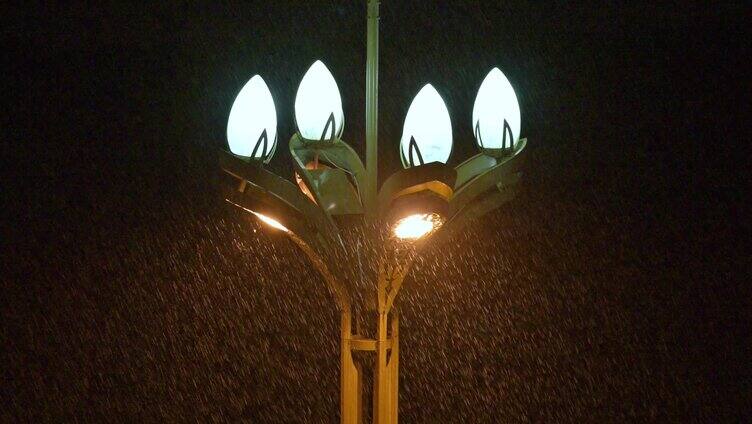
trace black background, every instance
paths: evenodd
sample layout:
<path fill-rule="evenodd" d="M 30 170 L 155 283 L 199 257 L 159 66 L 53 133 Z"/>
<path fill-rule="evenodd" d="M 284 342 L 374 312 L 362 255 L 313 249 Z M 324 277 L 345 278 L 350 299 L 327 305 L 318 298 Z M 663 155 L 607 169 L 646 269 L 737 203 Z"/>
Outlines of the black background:
<path fill-rule="evenodd" d="M 429 250 L 414 269 L 397 303 L 402 311 L 400 409 L 402 422 L 470 422 L 743 421 L 752 397 L 749 369 L 749 250 L 744 248 L 750 217 L 741 188 L 748 180 L 749 43 L 743 32 L 750 10 L 742 5 L 666 4 L 384 1 L 382 5 L 380 89 L 380 169 L 382 178 L 399 167 L 397 147 L 408 103 L 423 84 L 433 82 L 448 104 L 454 129 L 454 164 L 476 152 L 469 122 L 476 90 L 491 66 L 499 66 L 517 90 L 530 151 L 524 191 L 512 204 L 486 217 L 447 245 Z M 281 142 L 272 168 L 286 176 L 291 172 L 286 140 L 294 131 L 292 107 L 298 82 L 315 58 L 325 61 L 340 86 L 346 118 L 344 138 L 362 154 L 364 145 L 365 1 L 166 4 L 149 6 L 74 4 L 12 10 L 3 17 L 3 179 L 0 417 L 3 421 L 161 421 L 338 422 L 338 316 L 322 282 L 287 239 L 248 222 L 221 202 L 217 188 L 216 149 L 224 146 L 225 125 L 233 98 L 250 76 L 259 72 L 269 84 L 277 106 Z"/>

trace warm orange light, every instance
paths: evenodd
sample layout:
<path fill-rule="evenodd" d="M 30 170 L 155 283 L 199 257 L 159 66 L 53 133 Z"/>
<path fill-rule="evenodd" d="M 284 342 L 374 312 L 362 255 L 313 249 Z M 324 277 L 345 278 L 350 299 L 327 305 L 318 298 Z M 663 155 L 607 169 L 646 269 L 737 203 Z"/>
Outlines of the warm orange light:
<path fill-rule="evenodd" d="M 434 214 L 414 214 L 401 219 L 394 225 L 393 232 L 396 237 L 402 239 L 419 239 L 432 231 L 440 225 L 440 219 Z"/>
<path fill-rule="evenodd" d="M 300 189 L 313 203 L 317 203 L 312 193 L 306 184 L 297 172 L 294 173 L 295 180 L 298 185 Z M 307 163 L 305 167 L 308 170 L 312 170 L 323 169 L 321 170 L 331 169 L 331 167 L 319 162 L 317 157 L 316 160 Z"/>
<path fill-rule="evenodd" d="M 257 217 L 263 222 L 269 225 L 274 228 L 287 232 L 290 230 L 286 228 L 286 227 L 276 220 L 265 215 L 258 213 L 254 211 L 249 211 L 252 213 Z"/>

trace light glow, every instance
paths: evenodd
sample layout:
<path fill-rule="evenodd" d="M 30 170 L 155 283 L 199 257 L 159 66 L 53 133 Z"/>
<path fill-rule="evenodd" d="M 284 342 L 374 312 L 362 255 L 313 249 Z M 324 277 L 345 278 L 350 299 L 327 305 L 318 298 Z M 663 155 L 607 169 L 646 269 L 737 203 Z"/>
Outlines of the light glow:
<path fill-rule="evenodd" d="M 340 93 L 336 82 L 330 71 L 321 61 L 317 60 L 308 70 L 301 81 L 295 99 L 295 117 L 298 130 L 303 139 L 312 140 L 333 141 L 341 136 L 344 125 L 344 118 Z"/>
<path fill-rule="evenodd" d="M 513 88 L 506 76 L 497 68 L 493 68 L 485 78 L 480 87 L 474 103 L 472 119 L 472 127 L 475 135 L 476 141 L 481 148 L 493 149 L 512 148 L 516 145 L 520 135 L 521 117 L 519 103 Z"/>
<path fill-rule="evenodd" d="M 418 239 L 433 231 L 437 227 L 440 225 L 440 221 L 435 214 L 414 214 L 401 219 L 397 221 L 393 228 L 393 232 L 396 237 L 402 239 Z"/>
<path fill-rule="evenodd" d="M 305 182 L 296 171 L 294 175 L 295 180 L 302 193 L 306 195 L 313 203 L 317 204 L 317 203 L 313 194 Z M 312 170 L 321 169 L 323 170 L 331 168 L 319 162 L 312 161 L 307 163 L 305 167 L 308 170 Z"/>
<path fill-rule="evenodd" d="M 446 163 L 452 151 L 452 127 L 448 110 L 441 96 L 431 84 L 426 84 L 418 93 L 410 105 L 405 119 L 400 146 L 402 163 L 405 168 L 436 162 Z M 411 146 L 413 139 L 415 143 Z"/>
<path fill-rule="evenodd" d="M 227 126 L 227 137 L 230 150 L 233 154 L 260 160 L 269 161 L 276 147 L 277 131 L 277 119 L 275 105 L 268 87 L 261 76 L 255 74 L 244 86 L 236 97 L 231 109 Z"/>
<path fill-rule="evenodd" d="M 262 214 L 254 211 L 249 211 L 252 213 L 263 222 L 268 225 L 274 228 L 281 230 L 285 232 L 289 232 L 289 229 L 288 229 L 278 221 L 272 218 Z"/>

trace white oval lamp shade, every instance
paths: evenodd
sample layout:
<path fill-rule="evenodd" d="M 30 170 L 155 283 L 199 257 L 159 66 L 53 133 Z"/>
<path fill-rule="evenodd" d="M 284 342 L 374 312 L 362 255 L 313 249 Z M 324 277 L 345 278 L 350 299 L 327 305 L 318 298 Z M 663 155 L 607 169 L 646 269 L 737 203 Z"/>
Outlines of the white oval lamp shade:
<path fill-rule="evenodd" d="M 344 118 L 340 93 L 336 82 L 330 71 L 321 61 L 317 60 L 308 70 L 300 83 L 295 100 L 295 117 L 298 130 L 303 139 L 321 141 L 333 141 L 341 136 L 344 126 Z"/>
<path fill-rule="evenodd" d="M 452 127 L 448 110 L 441 96 L 431 84 L 426 84 L 418 93 L 411 103 L 406 116 L 400 146 L 402 163 L 405 168 L 436 162 L 446 163 L 450 156 L 452 149 Z"/>
<path fill-rule="evenodd" d="M 497 68 L 493 68 L 485 78 L 480 87 L 473 108 L 472 123 L 474 134 L 479 147 L 487 149 L 510 149 L 515 147 L 520 134 L 521 118 L 519 104 L 514 89 L 504 74 Z"/>
<path fill-rule="evenodd" d="M 268 87 L 261 76 L 255 74 L 244 86 L 236 97 L 231 109 L 227 126 L 227 138 L 230 149 L 233 154 L 258 160 L 269 161 L 276 147 L 277 133 L 277 120 L 276 111 L 273 99 Z"/>

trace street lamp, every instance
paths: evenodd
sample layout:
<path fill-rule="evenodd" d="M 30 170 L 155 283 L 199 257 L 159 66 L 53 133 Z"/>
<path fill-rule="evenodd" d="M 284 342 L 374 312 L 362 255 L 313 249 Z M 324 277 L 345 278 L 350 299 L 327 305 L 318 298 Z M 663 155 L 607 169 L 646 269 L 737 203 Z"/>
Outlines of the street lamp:
<path fill-rule="evenodd" d="M 230 151 L 219 151 L 220 167 L 231 177 L 224 199 L 286 235 L 306 254 L 333 294 L 341 313 L 341 423 L 361 423 L 363 416 L 362 388 L 363 370 L 353 359 L 353 351 L 363 351 L 375 353 L 373 423 L 397 423 L 399 341 L 397 312 L 394 302 L 414 257 L 429 239 L 438 244 L 448 238 L 471 220 L 499 207 L 516 196 L 527 140 L 520 138 L 520 108 L 512 85 L 498 68 L 493 68 L 480 85 L 472 111 L 472 124 L 476 142 L 481 151 L 455 167 L 446 165 L 453 147 L 451 118 L 441 95 L 430 83 L 418 91 L 406 114 L 399 148 L 403 169 L 389 176 L 377 191 L 378 24 L 379 0 L 368 0 L 366 90 L 366 165 L 349 145 L 340 139 L 345 125 L 341 97 L 334 77 L 322 61 L 316 60 L 304 75 L 296 94 L 294 111 L 297 130 L 288 143 L 294 166 L 294 183 L 265 169 L 277 148 L 277 119 L 274 100 L 262 76 L 254 75 L 241 90 L 232 106 L 228 120 L 227 139 Z M 371 337 L 363 328 L 354 300 L 354 287 L 347 284 L 343 275 L 348 263 L 342 260 L 347 250 L 342 231 L 355 225 L 361 227 L 360 236 L 379 248 L 376 293 L 372 308 L 379 315 Z"/>

